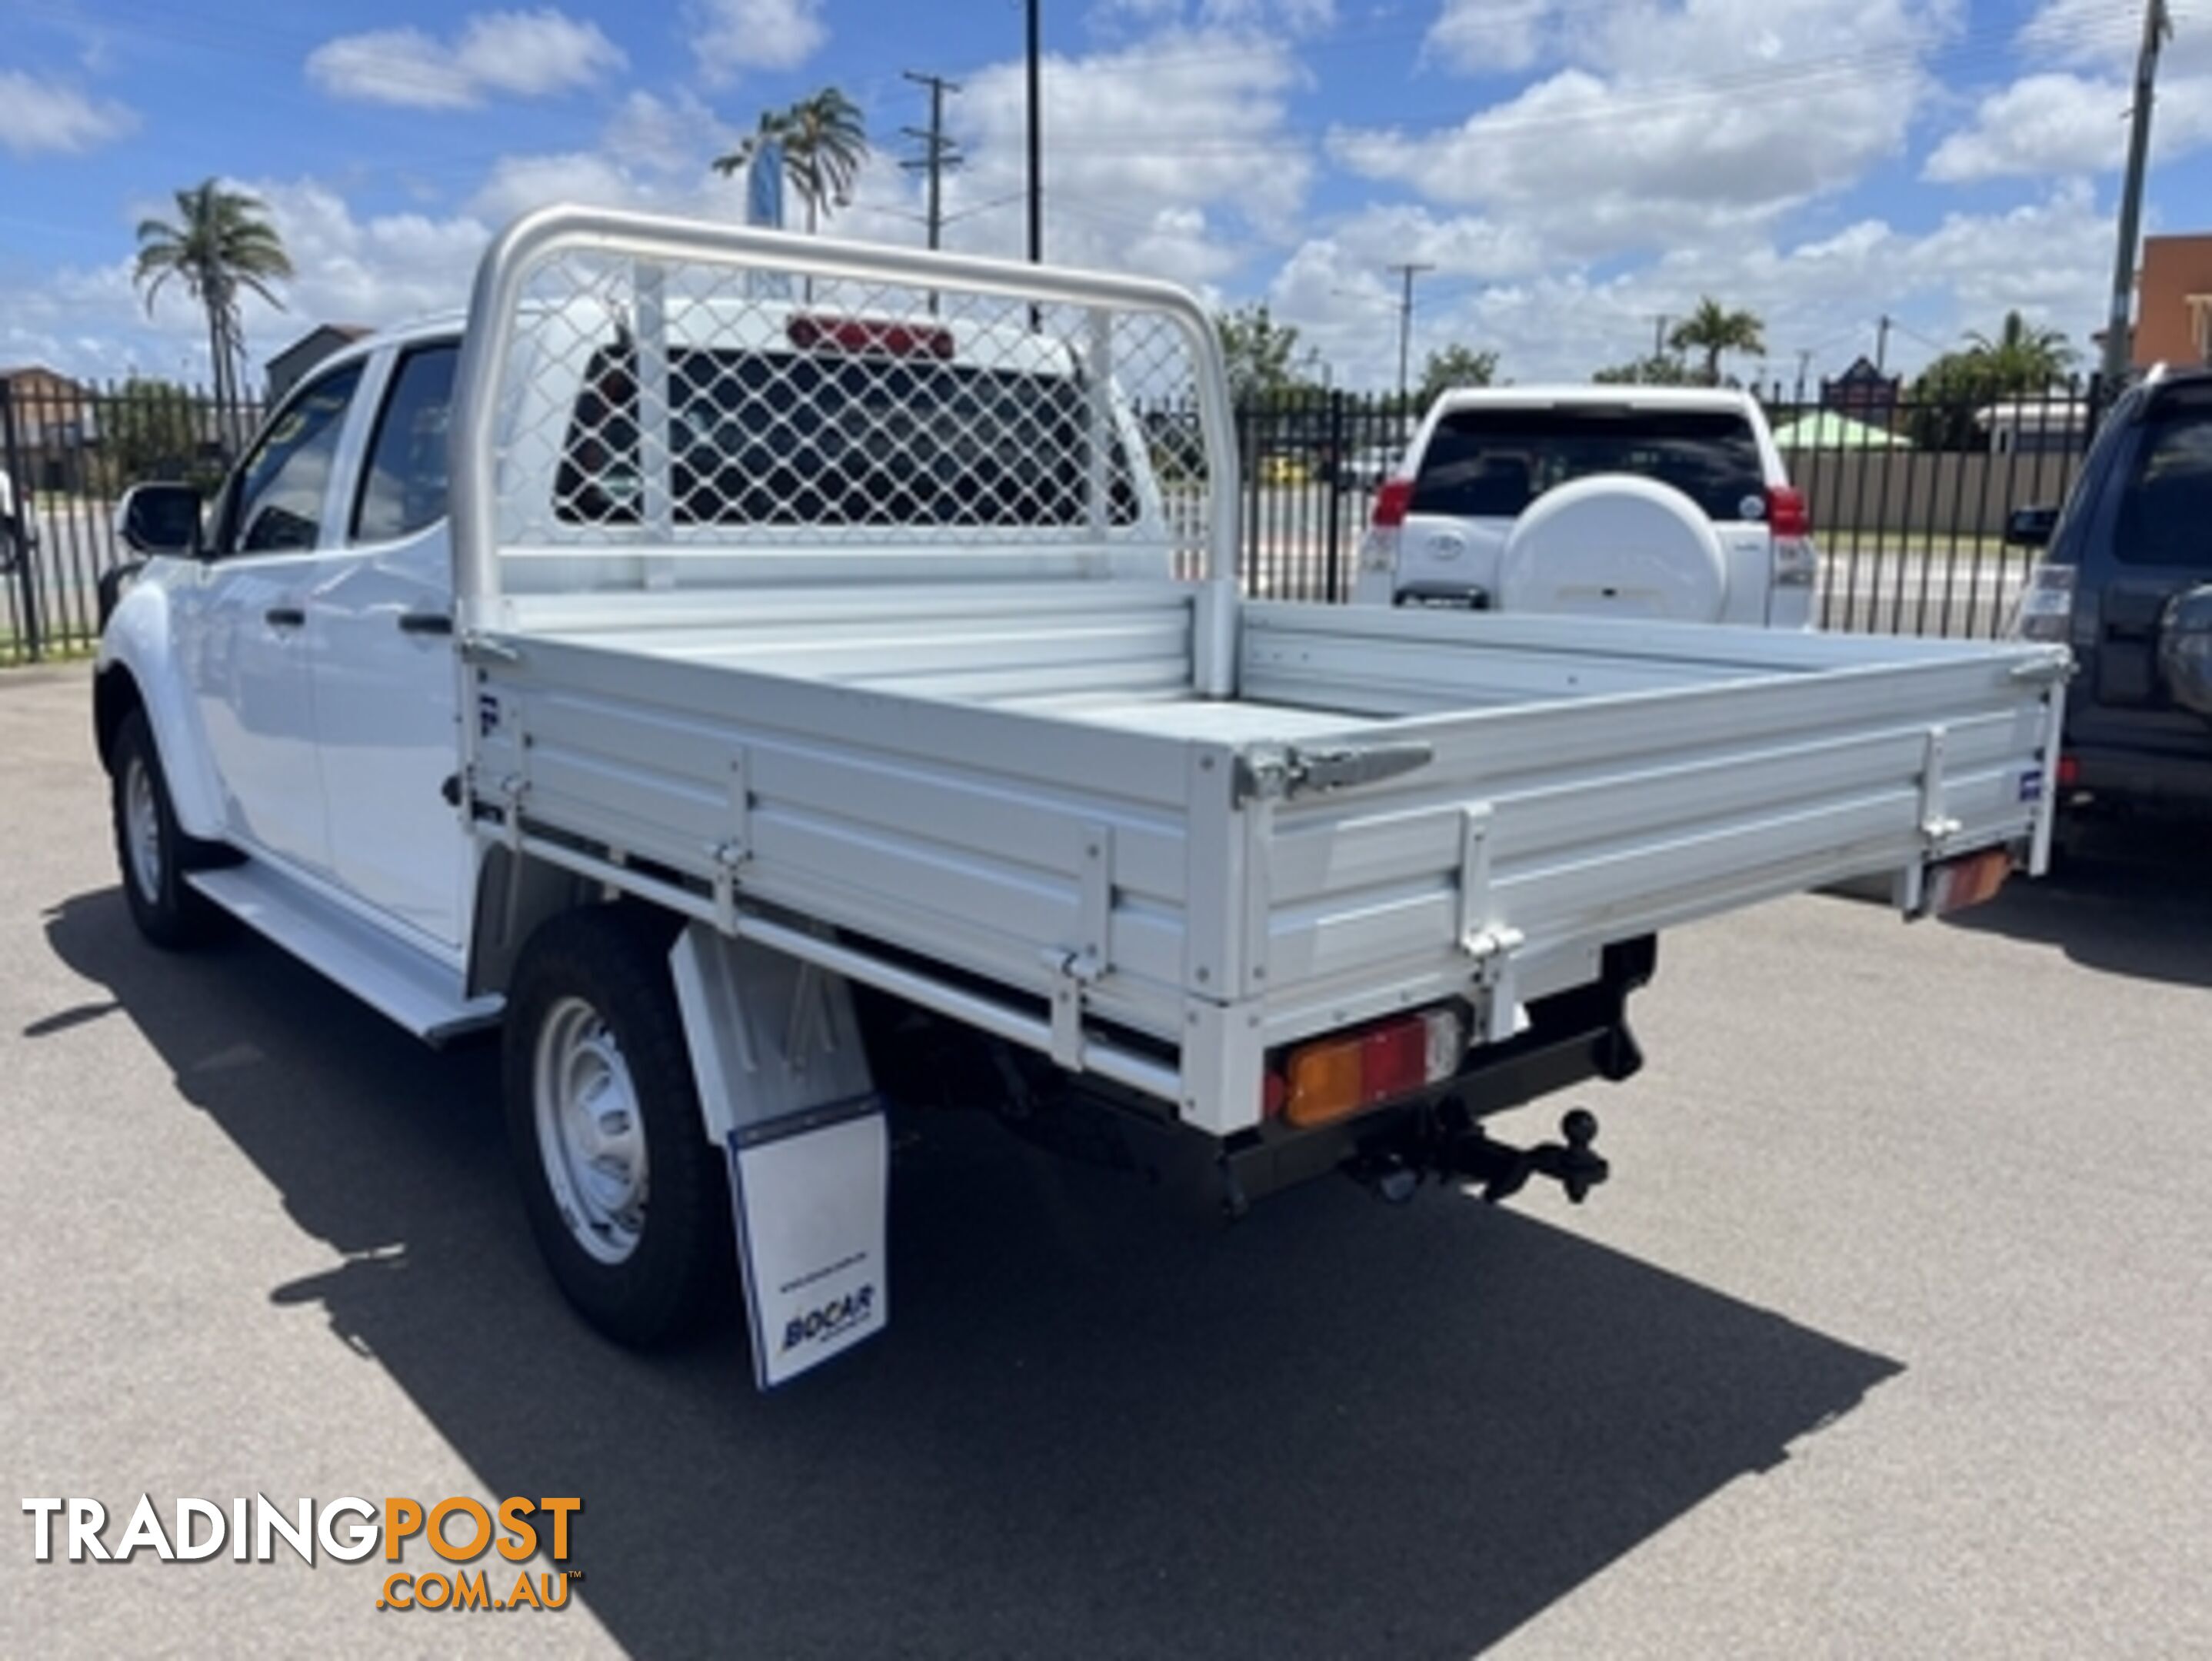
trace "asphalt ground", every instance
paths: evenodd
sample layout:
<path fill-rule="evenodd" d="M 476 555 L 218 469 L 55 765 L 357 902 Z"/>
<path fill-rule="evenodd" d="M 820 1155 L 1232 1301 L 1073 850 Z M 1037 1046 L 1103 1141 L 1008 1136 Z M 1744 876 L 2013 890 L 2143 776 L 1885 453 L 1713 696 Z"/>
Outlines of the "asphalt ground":
<path fill-rule="evenodd" d="M 11 1240 L 0 1283 L 0 1488 L 102 1500 L 113 1544 L 137 1497 L 318 1496 L 576 1495 L 571 1603 L 557 1613 L 378 1611 L 381 1563 L 34 1562 L 30 1516 L 0 1521 L 0 1656 L 718 1653 L 742 1657 L 1978 1656 L 2212 1654 L 2212 1145 L 2206 1134 L 2212 880 L 2203 839 L 2106 851 L 1955 921 L 1906 926 L 1877 908 L 1810 896 L 1670 934 L 1636 1014 L 1650 1064 L 1632 1083 L 1577 1094 L 1601 1113 L 1615 1179 L 1579 1209 L 1546 1191 L 1497 1210 L 1437 1189 L 1397 1209 L 1334 1180 L 1268 1202 L 1234 1229 L 1195 1228 L 1127 1178 L 1048 1159 L 975 1115 L 925 1124 L 894 1175 L 890 1333 L 772 1398 L 755 1396 L 733 1329 L 671 1357 L 624 1355 L 572 1318 L 537 1262 L 506 1167 L 489 1046 L 435 1056 L 250 937 L 182 958 L 141 944 L 115 885 L 82 668 L 0 676 L 0 1208 Z M 1511 1118 L 1547 1131 L 1558 1102 Z"/>

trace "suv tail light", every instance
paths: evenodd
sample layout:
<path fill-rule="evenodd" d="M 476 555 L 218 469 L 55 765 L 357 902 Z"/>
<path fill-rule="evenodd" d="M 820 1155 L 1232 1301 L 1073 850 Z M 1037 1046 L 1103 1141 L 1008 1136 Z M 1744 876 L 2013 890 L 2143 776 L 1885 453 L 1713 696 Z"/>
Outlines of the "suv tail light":
<path fill-rule="evenodd" d="M 2071 565 L 2044 563 L 2033 567 L 2021 596 L 2009 633 L 2016 640 L 2064 643 L 2069 636 L 2076 587 L 2076 569 Z"/>
<path fill-rule="evenodd" d="M 1767 521 L 1772 534 L 1778 538 L 1801 538 L 1809 536 L 1812 527 L 1809 508 L 1802 492 L 1790 486 L 1769 486 L 1765 492 Z"/>
<path fill-rule="evenodd" d="M 1790 486 L 1769 486 L 1766 490 L 1767 522 L 1771 537 L 1773 583 L 1778 588 L 1810 588 L 1816 581 L 1818 563 L 1815 548 L 1810 537 L 1811 518 L 1803 493 Z"/>
<path fill-rule="evenodd" d="M 1411 479 L 1399 477 L 1385 479 L 1376 490 L 1371 512 L 1370 529 L 1362 543 L 1361 565 L 1364 570 L 1384 574 L 1395 573 L 1398 563 L 1403 525 L 1410 510 L 1413 488 Z"/>
<path fill-rule="evenodd" d="M 1374 530 L 1396 530 L 1401 527 L 1410 510 L 1413 485 L 1409 478 L 1391 478 L 1384 481 L 1377 489 L 1372 509 L 1370 525 Z"/>

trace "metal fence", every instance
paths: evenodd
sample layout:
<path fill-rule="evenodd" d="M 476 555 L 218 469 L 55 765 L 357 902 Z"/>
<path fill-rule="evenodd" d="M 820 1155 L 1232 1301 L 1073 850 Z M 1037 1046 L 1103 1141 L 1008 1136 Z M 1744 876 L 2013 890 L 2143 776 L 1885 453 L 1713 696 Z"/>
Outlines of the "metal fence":
<path fill-rule="evenodd" d="M 2002 543 L 2004 524 L 2014 507 L 2062 502 L 2107 402 L 2098 383 L 2084 381 L 2030 395 L 1972 392 L 1940 398 L 1895 396 L 1822 401 L 1819 388 L 1756 388 L 1792 482 L 1808 498 L 1820 556 L 1817 619 L 1827 629 L 1988 637 L 2000 632 L 2034 555 Z M 1376 482 L 1396 468 L 1414 423 L 1391 399 L 1315 391 L 1240 410 L 1244 477 L 1243 569 L 1249 591 L 1270 597 L 1329 600 L 1346 598 Z"/>
<path fill-rule="evenodd" d="M 161 381 L 136 380 L 98 385 L 31 369 L 0 379 L 0 469 L 4 469 L 15 514 L 0 532 L 0 664 L 87 651 L 98 639 L 97 584 L 124 556 L 114 534 L 114 506 L 125 485 L 138 480 L 186 480 L 210 494 L 261 418 L 257 403 L 222 403 L 203 391 Z"/>
<path fill-rule="evenodd" d="M 2083 382 L 2033 395 L 1831 399 L 1807 388 L 1757 388 L 1793 482 L 1808 498 L 1820 559 L 1818 621 L 1833 629 L 1984 636 L 1998 633 L 2034 556 L 2002 543 L 2004 520 L 2014 507 L 2063 500 L 2107 401 L 2097 382 Z M 13 484 L 18 522 L 0 530 L 0 664 L 83 651 L 97 639 L 97 579 L 123 557 L 113 534 L 113 504 L 125 483 L 143 478 L 188 478 L 211 490 L 260 419 L 258 404 L 222 405 L 204 392 L 147 380 L 100 386 L 22 373 L 0 382 L 0 463 Z M 1240 571 L 1248 592 L 1268 597 L 1339 602 L 1348 597 L 1376 485 L 1396 470 L 1416 421 L 1395 398 L 1318 390 L 1246 404 L 1237 417 L 1242 464 Z M 1176 468 L 1161 463 L 1182 419 L 1171 412 L 1139 410 L 1169 495 L 1176 494 Z"/>

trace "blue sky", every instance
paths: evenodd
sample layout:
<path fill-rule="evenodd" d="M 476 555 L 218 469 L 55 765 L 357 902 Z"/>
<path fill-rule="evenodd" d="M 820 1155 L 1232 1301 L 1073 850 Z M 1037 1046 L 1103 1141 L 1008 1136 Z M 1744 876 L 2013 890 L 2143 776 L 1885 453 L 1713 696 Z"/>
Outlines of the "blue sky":
<path fill-rule="evenodd" d="M 1907 368 L 2015 306 L 2086 347 L 2102 315 L 2139 6 L 2131 0 L 1046 0 L 1048 252 L 1055 258 L 1136 268 L 1198 285 L 1222 301 L 1267 299 L 1346 383 L 1380 384 L 1395 362 L 1395 261 L 1421 260 L 1415 352 L 1452 340 L 1496 349 L 1516 379 L 1578 374 L 1649 349 L 1655 319 L 1711 293 L 1766 317 L 1771 373 L 1840 369 L 1891 315 L 1890 361 Z M 718 0 L 476 7 L 394 0 L 275 9 L 234 0 L 13 0 L 0 61 L 0 361 L 45 361 L 79 373 L 202 373 L 204 327 L 180 296 L 147 318 L 127 280 L 132 225 L 176 187 L 217 173 L 264 197 L 301 266 L 287 314 L 248 312 L 257 357 L 317 319 L 376 323 L 458 302 L 488 230 L 514 211 L 563 197 L 737 216 L 738 197 L 707 166 L 762 109 L 834 82 L 858 100 L 884 152 L 834 228 L 842 234 L 918 241 L 918 184 L 893 165 L 925 104 L 902 70 L 939 71 L 963 82 L 949 119 L 970 161 L 949 192 L 950 245 L 1010 253 L 1020 248 L 1022 8 L 1018 0 Z M 2180 0 L 2162 77 L 2149 228 L 2212 229 L 2212 0 Z"/>

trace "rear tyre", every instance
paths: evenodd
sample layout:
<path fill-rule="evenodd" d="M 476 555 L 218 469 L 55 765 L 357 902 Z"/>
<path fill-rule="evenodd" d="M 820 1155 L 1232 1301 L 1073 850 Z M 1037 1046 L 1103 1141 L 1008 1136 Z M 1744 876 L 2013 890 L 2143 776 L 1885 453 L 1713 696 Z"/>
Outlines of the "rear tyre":
<path fill-rule="evenodd" d="M 210 850 L 180 832 L 149 723 L 142 709 L 133 709 L 118 727 L 111 750 L 112 816 L 123 889 L 135 924 L 146 940 L 166 949 L 181 949 L 204 942 L 216 929 L 218 915 L 214 907 L 186 883 L 184 872 Z"/>
<path fill-rule="evenodd" d="M 504 1095 L 512 1157 L 532 1231 L 560 1288 L 587 1321 L 616 1342 L 641 1348 L 661 1344 L 695 1330 L 731 1282 L 734 1254 L 724 1160 L 706 1137 L 667 959 L 670 932 L 662 919 L 624 906 L 598 906 L 549 921 L 526 946 L 511 990 L 504 1033 Z"/>

